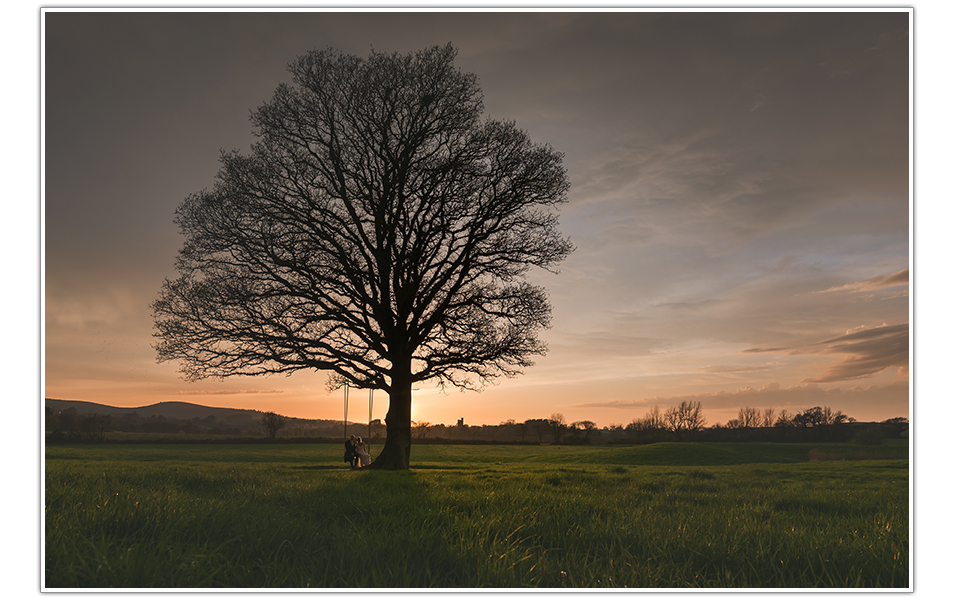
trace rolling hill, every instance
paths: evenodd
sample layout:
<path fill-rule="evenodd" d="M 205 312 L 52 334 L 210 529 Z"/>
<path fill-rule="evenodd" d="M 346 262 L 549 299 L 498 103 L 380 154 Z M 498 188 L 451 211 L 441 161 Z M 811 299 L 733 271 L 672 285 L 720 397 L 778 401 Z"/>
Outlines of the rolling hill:
<path fill-rule="evenodd" d="M 45 398 L 45 405 L 58 413 L 73 409 L 79 414 L 93 414 L 108 415 L 117 419 L 130 415 L 135 415 L 141 418 L 149 418 L 160 417 L 166 419 L 192 420 L 197 419 L 202 420 L 211 417 L 223 422 L 259 421 L 263 412 L 258 410 L 211 407 L 185 402 L 162 402 L 150 405 L 137 407 L 117 407 L 91 402 Z M 342 426 L 343 422 L 339 420 L 305 419 L 285 416 L 290 425 L 321 427 Z"/>

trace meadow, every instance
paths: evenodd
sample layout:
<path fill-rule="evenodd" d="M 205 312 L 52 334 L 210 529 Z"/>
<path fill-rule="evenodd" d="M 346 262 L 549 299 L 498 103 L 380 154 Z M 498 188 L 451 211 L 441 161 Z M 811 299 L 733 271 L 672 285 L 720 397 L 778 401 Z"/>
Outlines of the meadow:
<path fill-rule="evenodd" d="M 908 446 L 861 447 L 844 444 L 684 443 L 613 447 L 531 446 L 415 446 L 411 472 L 352 471 L 342 462 L 340 446 L 312 444 L 120 444 L 47 446 L 45 462 L 45 589 L 70 588 L 592 588 L 909 588 Z"/>

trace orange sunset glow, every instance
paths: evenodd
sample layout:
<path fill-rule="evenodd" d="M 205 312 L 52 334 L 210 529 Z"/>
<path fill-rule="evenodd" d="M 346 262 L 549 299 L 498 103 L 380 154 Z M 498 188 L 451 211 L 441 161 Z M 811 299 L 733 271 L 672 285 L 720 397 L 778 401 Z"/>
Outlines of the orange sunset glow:
<path fill-rule="evenodd" d="M 452 42 L 459 51 L 454 65 L 478 77 L 487 117 L 513 121 L 534 139 L 562 153 L 571 186 L 558 226 L 576 248 L 555 272 L 530 271 L 529 280 L 546 288 L 552 308 L 552 327 L 541 334 L 549 350 L 520 376 L 498 381 L 479 392 L 416 384 L 411 418 L 436 423 L 494 424 L 564 414 L 568 421 L 593 420 L 599 427 L 627 423 L 651 410 L 698 400 L 709 424 L 726 423 L 744 406 L 794 411 L 824 405 L 864 422 L 910 416 L 911 247 L 910 14 L 904 11 L 868 13 L 108 13 L 52 13 L 46 17 L 43 272 L 43 396 L 133 408 L 168 401 L 268 411 L 299 418 L 342 419 L 344 392 L 327 390 L 327 373 L 302 371 L 286 376 L 183 380 L 174 362 L 157 363 L 152 306 L 184 240 L 172 220 L 183 197 L 213 186 L 221 149 L 247 150 L 254 141 L 248 115 L 287 80 L 286 63 L 311 49 L 330 47 L 365 57 L 370 49 L 400 53 Z M 367 391 L 351 390 L 349 421 L 368 421 Z M 386 393 L 376 391 L 372 417 L 383 420 L 388 409 Z"/>

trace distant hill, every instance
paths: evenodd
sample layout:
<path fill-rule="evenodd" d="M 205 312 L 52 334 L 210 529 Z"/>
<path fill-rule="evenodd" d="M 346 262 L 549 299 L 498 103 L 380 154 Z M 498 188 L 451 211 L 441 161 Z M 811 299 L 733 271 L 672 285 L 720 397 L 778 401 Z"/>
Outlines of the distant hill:
<path fill-rule="evenodd" d="M 229 422 L 253 420 L 258 421 L 264 411 L 245 409 L 210 407 L 184 402 L 164 402 L 138 407 L 118 407 L 84 401 L 63 400 L 46 398 L 44 404 L 58 413 L 74 408 L 78 414 L 94 414 L 107 415 L 117 418 L 134 414 L 141 418 L 160 417 L 167 419 L 180 419 L 184 420 L 205 419 L 211 416 L 219 420 Z M 343 425 L 343 421 L 286 417 L 289 423 L 319 425 Z"/>

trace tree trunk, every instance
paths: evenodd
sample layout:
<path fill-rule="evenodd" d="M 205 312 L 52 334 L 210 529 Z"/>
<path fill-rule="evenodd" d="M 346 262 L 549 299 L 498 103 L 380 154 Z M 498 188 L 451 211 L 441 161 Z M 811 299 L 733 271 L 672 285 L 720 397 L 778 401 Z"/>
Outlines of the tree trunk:
<path fill-rule="evenodd" d="M 387 435 L 384 447 L 368 468 L 387 470 L 409 470 L 409 465 L 411 441 L 411 388 L 410 363 L 404 368 L 399 374 L 397 368 L 392 372 L 389 408 L 385 421 L 387 426 Z"/>

